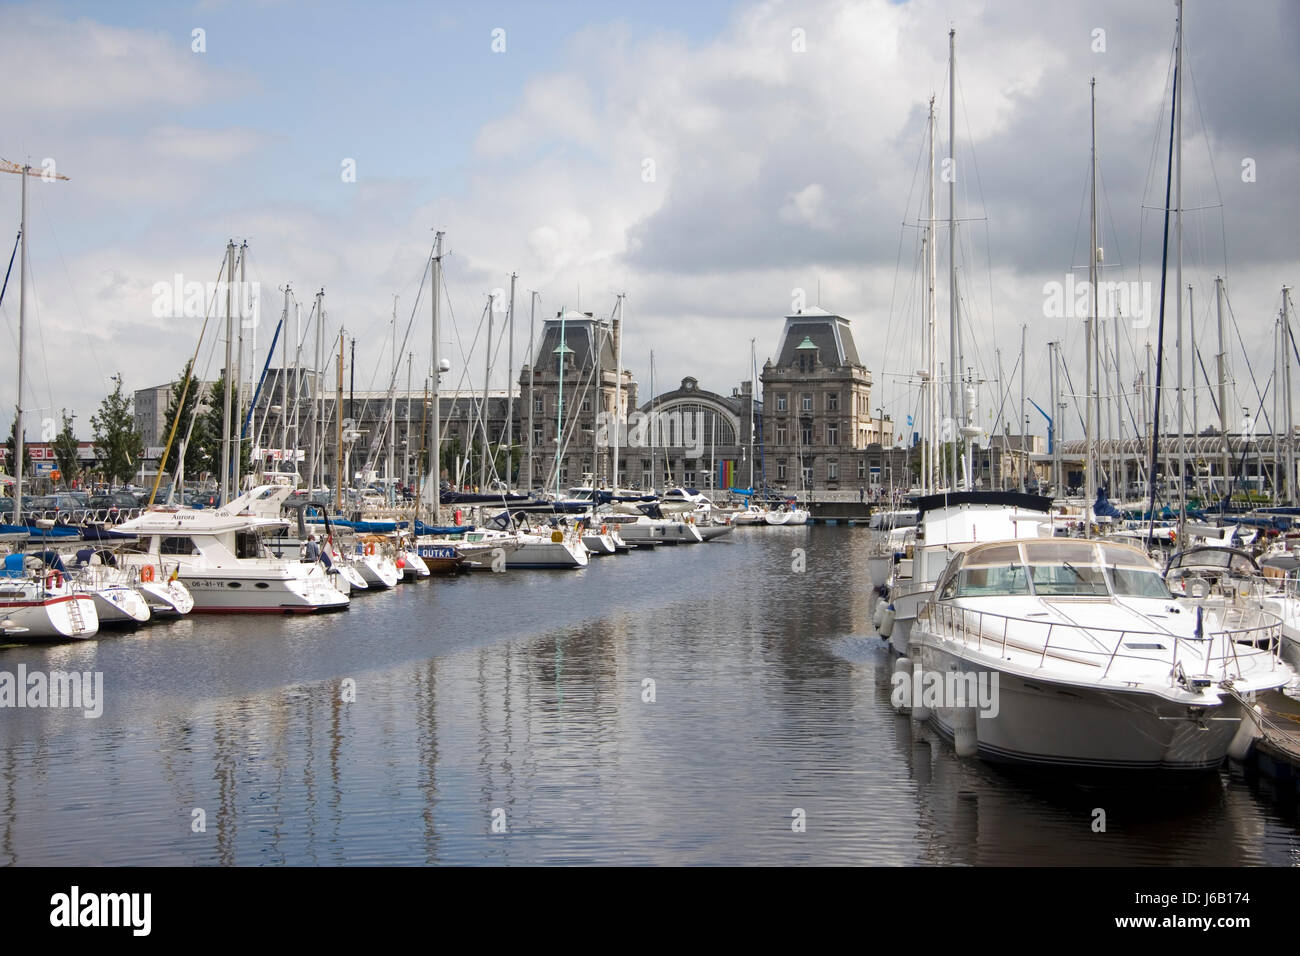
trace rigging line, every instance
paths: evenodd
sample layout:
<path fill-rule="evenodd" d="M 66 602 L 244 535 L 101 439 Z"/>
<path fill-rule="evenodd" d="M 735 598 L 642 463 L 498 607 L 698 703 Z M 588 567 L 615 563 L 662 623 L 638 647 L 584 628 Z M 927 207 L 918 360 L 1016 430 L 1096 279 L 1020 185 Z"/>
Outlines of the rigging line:
<path fill-rule="evenodd" d="M 1209 162 L 1211 177 L 1216 197 L 1218 199 L 1217 208 L 1223 209 L 1223 199 L 1214 159 L 1214 152 L 1209 141 L 1208 130 L 1195 80 L 1194 72 L 1190 63 L 1190 57 L 1184 56 L 1184 63 L 1190 78 L 1193 95 Z M 1226 217 L 1220 214 L 1220 227 L 1224 266 L 1224 279 L 1228 277 L 1228 251 L 1226 227 Z M 1186 41 L 1184 37 L 1184 50 L 1186 50 Z"/>
<path fill-rule="evenodd" d="M 923 135 L 919 145 L 912 179 L 904 206 L 904 217 L 900 226 L 894 278 L 891 287 L 891 293 L 885 341 L 892 341 L 892 335 L 896 316 L 895 307 L 897 296 L 899 277 L 901 273 L 901 258 L 903 246 L 903 241 L 909 227 L 907 219 L 911 206 L 911 201 L 915 191 L 922 157 L 925 146 L 925 139 Z M 927 113 L 927 128 L 928 126 L 928 111 Z"/>
<path fill-rule="evenodd" d="M 33 305 L 36 312 L 35 323 L 42 363 L 45 375 L 45 387 L 49 404 L 48 409 L 52 417 L 54 407 L 53 402 L 52 383 L 49 372 L 47 350 L 45 345 L 43 324 L 40 317 L 40 308 L 38 284 L 33 263 L 29 262 L 27 266 L 31 284 Z M 32 386 L 33 399 L 35 397 L 35 382 Z"/>
<path fill-rule="evenodd" d="M 6 272 L 3 284 L 0 288 L 0 305 L 3 304 L 4 295 L 6 291 L 12 268 L 21 240 L 22 231 L 21 226 L 18 232 Z"/>
<path fill-rule="evenodd" d="M 42 191 L 37 188 L 36 193 L 42 216 L 42 220 L 47 229 L 64 270 L 72 300 L 84 335 L 89 339 L 85 314 L 80 304 L 79 298 L 54 228 L 53 220 L 45 206 Z M 89 350 L 100 377 L 102 385 L 107 386 L 108 379 L 104 374 L 97 349 L 92 346 Z"/>
<path fill-rule="evenodd" d="M 0 287 L 0 310 L 2 310 L 4 294 L 7 287 L 15 256 L 16 256 L 21 239 L 22 230 L 20 228 L 17 235 L 5 277 L 3 287 Z M 14 352 L 17 353 L 17 343 L 15 339 L 11 321 L 9 321 L 6 312 L 6 328 L 12 343 Z"/>
<path fill-rule="evenodd" d="M 1160 109 L 1154 126 L 1152 143 L 1142 195 L 1149 195 L 1155 181 L 1157 166 L 1161 154 L 1162 132 L 1165 126 L 1165 116 L 1169 98 L 1162 93 L 1160 100 Z M 1143 241 L 1146 220 L 1146 216 L 1139 216 L 1138 229 L 1138 277 L 1140 281 L 1143 273 L 1142 267 L 1145 245 Z M 1176 39 L 1170 43 L 1164 91 L 1169 91 L 1174 66 Z M 1146 206 L 1140 203 L 1139 208 L 1145 210 Z"/>
<path fill-rule="evenodd" d="M 1230 299 L 1225 283 L 1223 290 L 1224 300 L 1228 307 L 1228 313 L 1244 357 L 1251 380 L 1262 407 L 1263 403 L 1263 397 L 1260 393 L 1249 354 L 1246 350 Z M 1266 409 L 1263 411 L 1265 421 L 1271 432 L 1275 430 Z M 1270 373 L 1270 381 L 1272 376 Z"/>

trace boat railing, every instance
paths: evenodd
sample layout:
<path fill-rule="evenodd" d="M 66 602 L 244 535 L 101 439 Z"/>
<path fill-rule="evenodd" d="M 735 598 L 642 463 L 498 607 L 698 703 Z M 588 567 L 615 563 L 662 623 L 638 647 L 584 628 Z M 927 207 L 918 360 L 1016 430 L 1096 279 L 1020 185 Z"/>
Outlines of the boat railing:
<path fill-rule="evenodd" d="M 1184 662 L 1179 651 L 1192 646 L 1209 648 L 1204 657 L 1205 671 L 1200 674 L 1182 674 L 1186 681 L 1199 677 L 1222 680 L 1242 678 L 1242 660 L 1268 654 L 1274 667 L 1280 666 L 1281 620 L 1262 612 L 1258 617 L 1264 623 L 1211 629 L 1207 623 L 1200 637 L 1186 637 L 1155 629 L 1115 629 L 1068 622 L 1036 620 L 930 601 L 918 615 L 919 620 L 939 636 L 982 650 L 998 649 L 1002 658 L 1006 660 L 1008 650 L 1038 656 L 1040 668 L 1051 660 L 1090 666 L 1100 670 L 1099 678 L 1107 678 L 1118 660 L 1165 661 L 1150 652 L 1167 650 L 1171 681 L 1176 679 Z M 1088 636 L 1101 647 L 1095 650 L 1060 640 L 1064 634 Z M 1042 635 L 1041 645 L 1029 636 L 1036 631 Z M 1147 653 L 1124 653 L 1125 649 Z"/>

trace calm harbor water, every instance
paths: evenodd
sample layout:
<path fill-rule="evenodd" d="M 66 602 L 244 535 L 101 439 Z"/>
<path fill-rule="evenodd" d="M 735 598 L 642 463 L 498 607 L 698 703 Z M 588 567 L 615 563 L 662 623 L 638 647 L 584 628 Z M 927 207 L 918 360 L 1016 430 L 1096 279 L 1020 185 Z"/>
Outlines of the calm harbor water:
<path fill-rule="evenodd" d="M 202 616 L 81 644 L 0 648 L 0 668 L 101 670 L 107 702 L 98 720 L 68 711 L 0 710 L 0 865 L 217 864 L 1009 864 L 1294 865 L 1300 858 L 1295 818 L 1246 782 L 1224 773 L 1187 785 L 1097 789 L 1014 775 L 955 756 L 949 745 L 890 709 L 887 648 L 871 631 L 865 529 L 744 527 L 716 542 L 599 559 L 579 572 L 518 571 L 427 581 L 357 598 L 347 613 L 311 618 Z M 1106 810 L 1106 833 L 1092 832 L 1093 809 Z M 792 571 L 795 548 L 805 551 L 806 571 Z M 355 682 L 355 702 L 342 700 L 348 678 Z M 806 829 L 791 828 L 799 809 Z"/>

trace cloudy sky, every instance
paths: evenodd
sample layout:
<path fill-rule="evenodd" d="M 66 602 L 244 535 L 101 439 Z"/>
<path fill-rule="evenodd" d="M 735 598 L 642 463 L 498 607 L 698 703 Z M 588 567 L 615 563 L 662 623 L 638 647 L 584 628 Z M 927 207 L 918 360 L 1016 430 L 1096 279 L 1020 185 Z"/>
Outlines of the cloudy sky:
<path fill-rule="evenodd" d="M 688 375 L 725 394 L 749 375 L 751 338 L 760 364 L 776 351 L 783 317 L 799 297 L 851 318 L 860 353 L 876 380 L 873 402 L 901 421 L 918 401 L 908 378 L 921 366 L 920 238 L 925 211 L 927 102 L 936 96 L 940 159 L 955 155 L 959 286 L 968 366 L 979 379 L 1012 378 L 1026 327 L 1028 396 L 1047 406 L 1047 341 L 1062 340 L 1076 391 L 1084 383 L 1082 319 L 1048 315 L 1044 284 L 1088 277 L 1089 77 L 1096 76 L 1102 245 L 1107 279 L 1158 286 L 1175 10 L 1173 2 L 989 2 L 837 0 L 822 2 L 278 3 L 211 0 L 193 5 L 143 2 L 7 4 L 0 9 L 0 60 L 6 67 L 0 158 L 55 166 L 70 182 L 30 181 L 28 406 L 38 418 L 66 405 L 83 429 L 117 371 L 131 390 L 172 379 L 198 342 L 201 317 L 155 316 L 155 284 L 215 280 L 227 240 L 249 241 L 248 274 L 265 296 L 258 348 L 264 350 L 287 282 L 306 311 L 317 288 L 325 288 L 328 333 L 357 337 L 357 387 L 385 387 L 393 295 L 405 330 L 436 228 L 446 231 L 446 291 L 454 317 L 442 336 L 453 385 L 482 384 L 483 349 L 470 353 L 486 294 L 519 273 L 516 363 L 523 359 L 530 291 L 539 292 L 539 315 L 568 307 L 608 314 L 618 291 L 629 297 L 625 358 L 648 397 L 652 349 L 658 391 Z M 1183 127 L 1184 283 L 1194 286 L 1194 322 L 1205 365 L 1213 377 L 1213 277 L 1224 274 L 1236 326 L 1231 325 L 1234 423 L 1255 394 L 1246 356 L 1262 390 L 1273 368 L 1271 337 L 1283 286 L 1300 280 L 1300 59 L 1300 7 L 1285 1 L 1189 2 Z M 1 310 L 0 422 L 7 433 L 14 398 L 18 309 L 16 269 Z M 6 261 L 19 223 L 19 176 L 0 176 L 0 241 Z M 1155 329 L 1134 318 L 1121 323 L 1120 350 L 1125 388 Z M 948 29 L 957 30 L 956 150 L 948 144 Z M 427 291 L 411 342 L 418 383 L 429 356 Z M 947 222 L 939 230 L 941 349 L 947 354 Z M 980 388 L 980 423 L 989 428 L 999 411 L 995 384 Z M 215 377 L 221 349 L 211 328 L 199 361 Z M 937 216 L 948 217 L 947 184 L 940 183 Z M 1207 388 L 1199 400 L 1202 428 L 1212 406 Z M 505 350 L 494 385 L 505 384 Z"/>

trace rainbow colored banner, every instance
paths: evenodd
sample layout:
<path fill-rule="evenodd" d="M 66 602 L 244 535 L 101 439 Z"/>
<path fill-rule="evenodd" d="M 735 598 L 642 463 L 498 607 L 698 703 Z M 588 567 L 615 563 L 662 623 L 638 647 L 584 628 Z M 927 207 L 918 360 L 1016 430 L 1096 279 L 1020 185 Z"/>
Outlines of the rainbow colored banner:
<path fill-rule="evenodd" d="M 734 484 L 735 476 L 736 464 L 735 460 L 723 460 L 717 464 L 717 482 L 716 487 L 721 488 L 729 488 Z"/>

